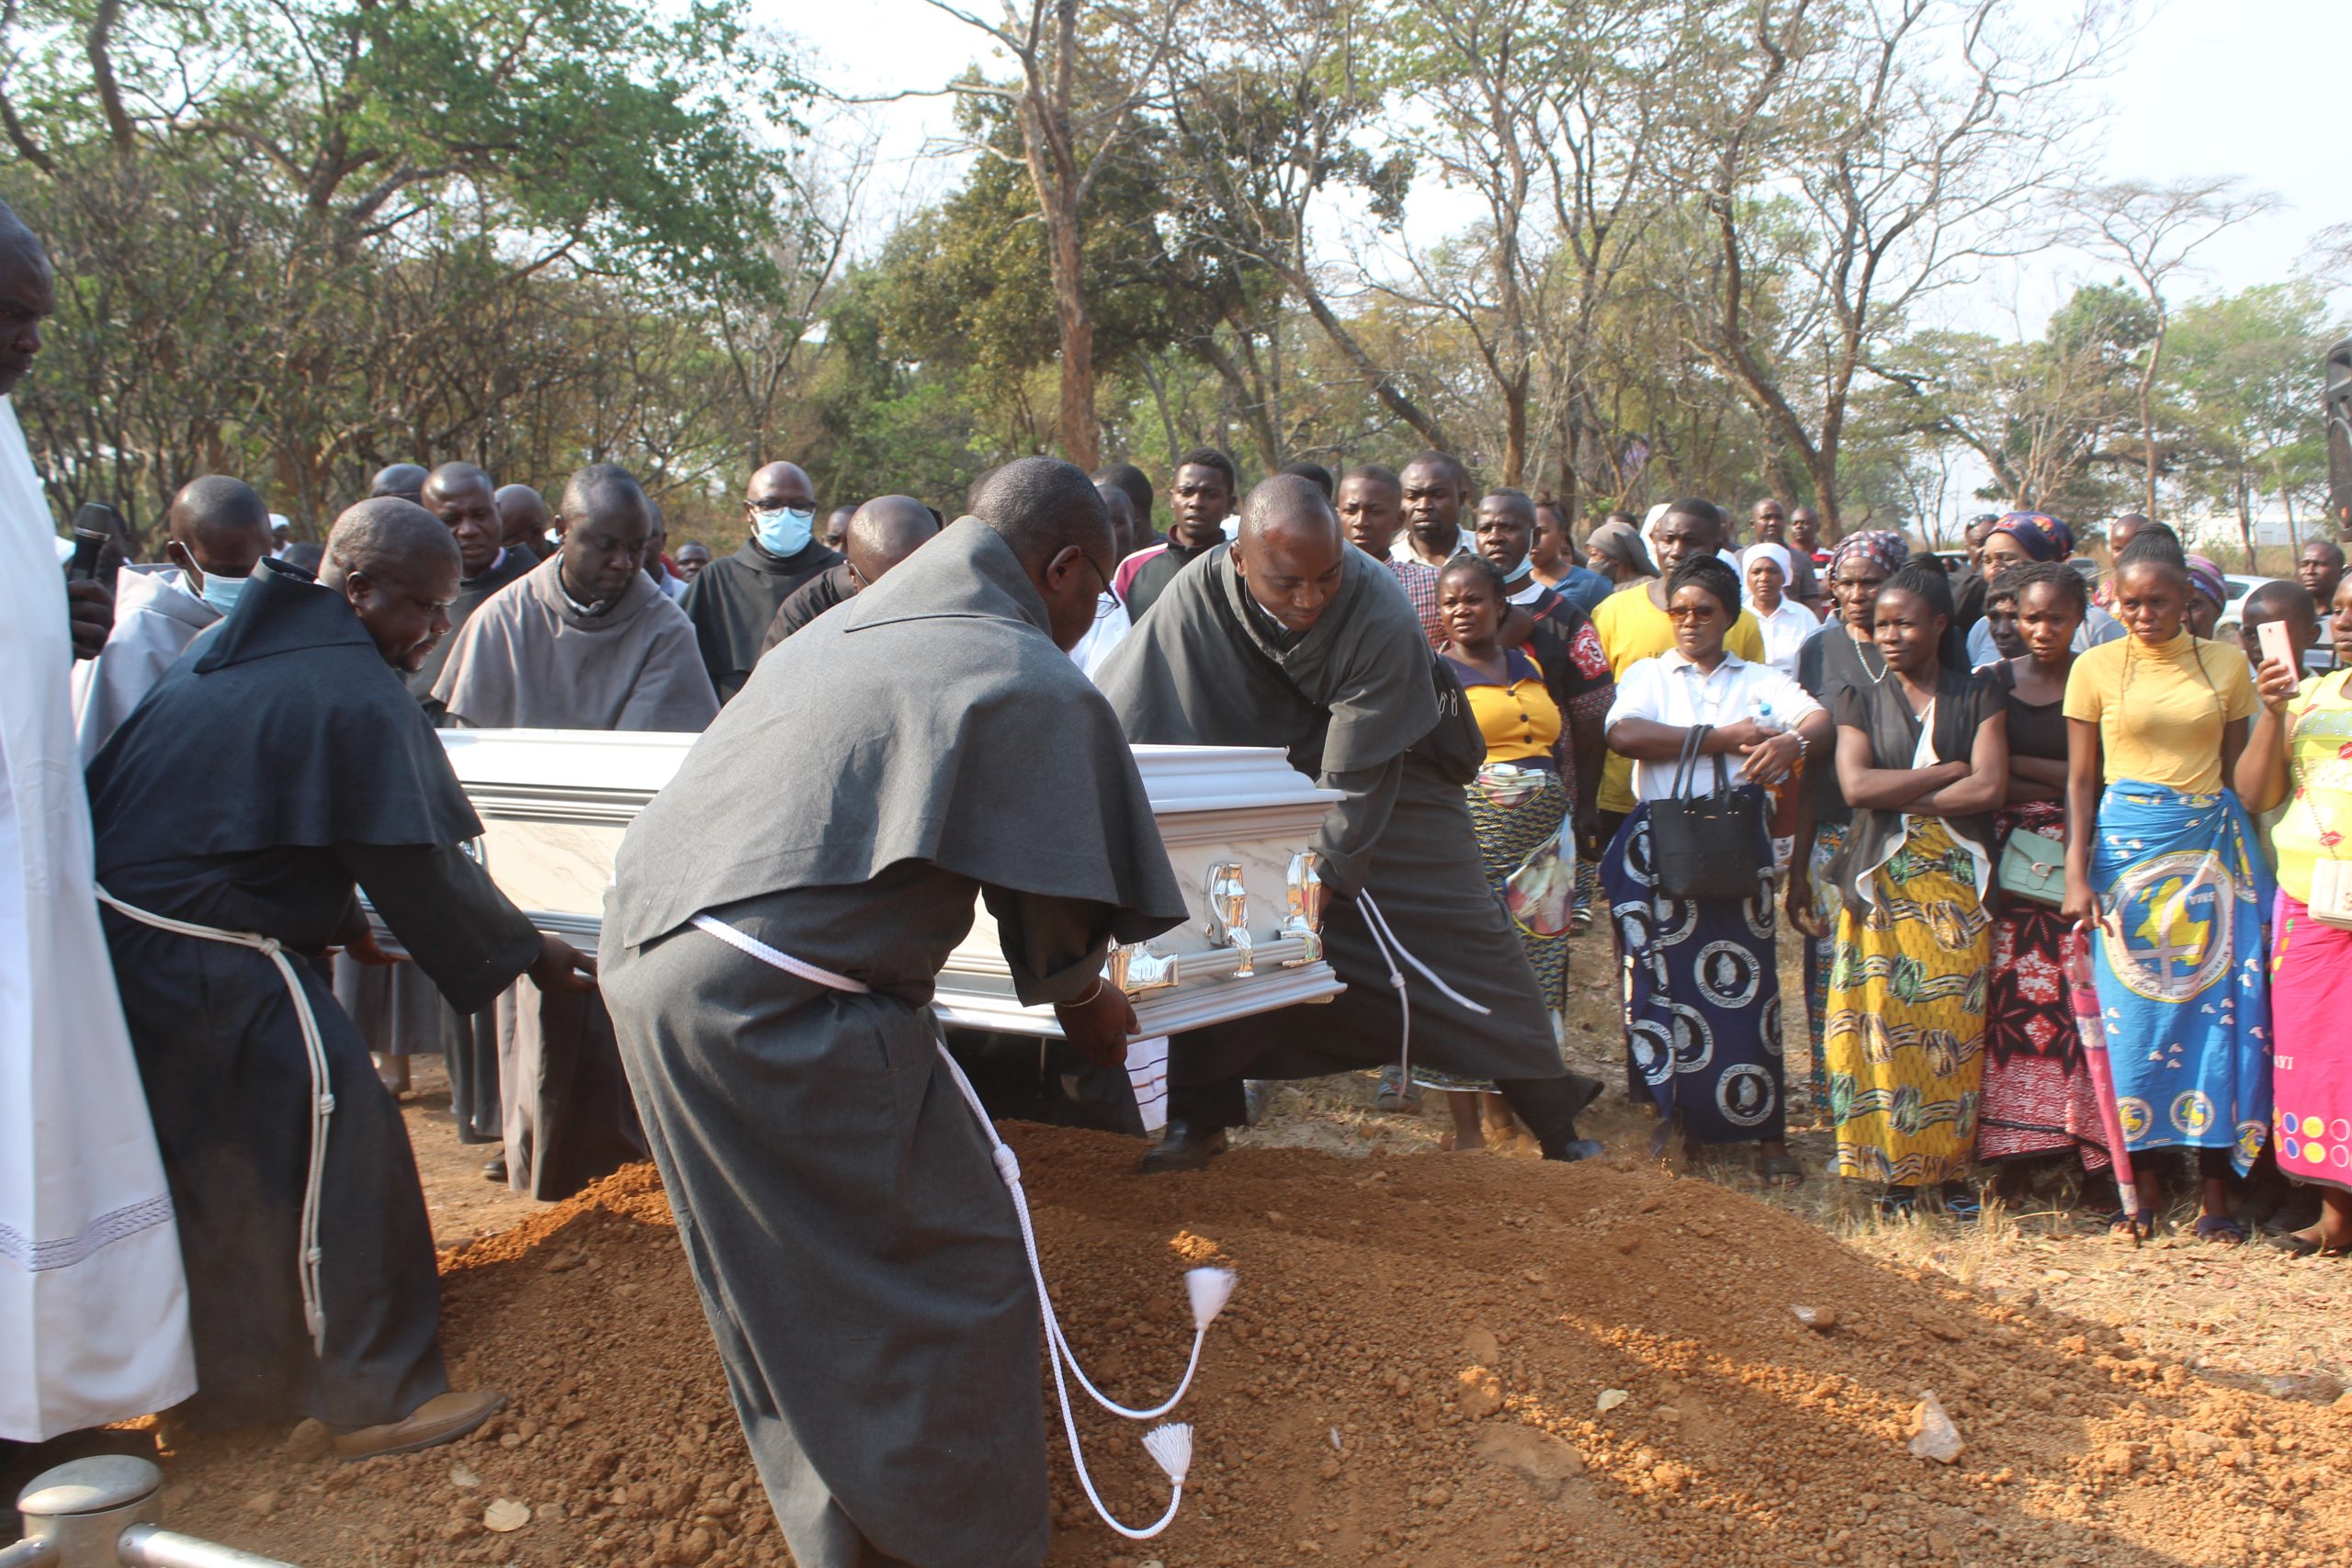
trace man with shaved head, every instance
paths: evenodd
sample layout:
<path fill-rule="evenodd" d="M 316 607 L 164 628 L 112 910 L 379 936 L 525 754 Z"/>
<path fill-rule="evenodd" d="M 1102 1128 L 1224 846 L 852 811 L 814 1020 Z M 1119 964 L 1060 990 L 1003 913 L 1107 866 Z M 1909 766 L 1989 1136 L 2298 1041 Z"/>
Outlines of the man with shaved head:
<path fill-rule="evenodd" d="M 554 556 L 491 598 L 456 635 L 433 694 L 452 724 L 467 728 L 697 732 L 719 711 L 688 620 L 644 570 L 653 532 L 654 506 L 633 477 L 618 466 L 597 463 L 573 475 L 561 497 L 562 543 Z M 605 1008 L 593 995 L 548 994 L 519 982 L 499 1001 L 495 1029 L 505 1170 L 514 1189 L 548 1201 L 560 1200 L 646 1152 Z"/>
<path fill-rule="evenodd" d="M 502 545 L 505 549 L 526 553 L 536 562 L 544 559 L 554 548 L 547 537 L 550 518 L 543 499 L 536 488 L 519 483 L 502 486 L 494 493 L 494 505 L 500 525 Z"/>
<path fill-rule="evenodd" d="M 853 512 L 842 538 L 847 558 L 796 590 L 779 607 L 763 640 L 762 655 L 824 614 L 877 581 L 940 531 L 939 518 L 925 505 L 910 496 L 893 495 L 873 498 Z"/>
<path fill-rule="evenodd" d="M 390 465 L 379 470 L 371 479 L 369 495 L 375 499 L 390 498 L 421 502 L 421 492 L 428 479 L 428 471 L 419 464 L 402 462 Z"/>
<path fill-rule="evenodd" d="M 1323 929 L 1327 956 L 1348 987 L 1330 1006 L 1283 1010 L 1180 1035 L 1170 1043 L 1168 1134 L 1145 1159 L 1146 1170 L 1192 1169 L 1210 1160 L 1246 1117 L 1242 1079 L 1317 1077 L 1410 1059 L 1447 1074 L 1495 1082 L 1550 1158 L 1585 1158 L 1599 1149 L 1577 1134 L 1576 1118 L 1600 1085 L 1566 1073 L 1536 980 L 1488 884 L 1463 792 L 1485 758 L 1485 745 L 1458 686 L 1423 636 L 1415 612 L 1392 575 L 1343 535 L 1338 517 L 1309 480 L 1276 475 L 1250 493 L 1238 536 L 1175 580 L 1097 677 L 1134 743 L 1283 746 L 1298 770 L 1340 793 L 1314 841 L 1323 886 L 1336 895 Z M 1418 960 L 1397 991 L 1404 951 Z"/>
<path fill-rule="evenodd" d="M 103 750 L 88 773 L 106 931 L 182 1228 L 200 1392 L 182 1411 L 198 1427 L 318 1419 L 334 1431 L 337 1455 L 350 1460 L 445 1442 L 473 1429 L 505 1403 L 499 1393 L 449 1392 L 438 1342 L 435 1247 L 400 1111 L 372 1070 L 360 1035 L 306 960 L 337 947 L 382 962 L 355 894 L 360 888 L 415 965 L 462 1010 L 479 1010 L 524 973 L 549 989 L 585 989 L 579 953 L 535 930 L 462 848 L 482 831 L 428 722 L 402 682 L 444 637 L 461 567 L 448 527 L 410 502 L 377 498 L 348 510 L 334 525 L 319 581 L 266 562 L 227 622 L 167 674 Z"/>
<path fill-rule="evenodd" d="M 223 476 L 202 476 L 176 491 L 165 513 L 167 566 L 126 567 L 118 579 L 116 615 L 111 632 L 98 657 L 76 668 L 74 692 L 77 731 L 85 765 L 194 638 L 227 615 L 273 544 L 271 519 L 259 495 L 243 481 Z"/>
<path fill-rule="evenodd" d="M 0 1473 L 12 1470 L 16 1449 L 153 1413 L 182 1401 L 195 1387 L 177 1231 L 94 897 L 89 807 L 81 774 L 69 681 L 74 660 L 98 653 L 111 626 L 111 597 L 96 582 L 65 583 L 57 567 L 55 522 L 14 411 L 12 395 L 33 367 L 55 299 L 55 282 L 43 246 L 6 205 L 0 203 L 0 970 L 8 1001 L 0 1010 Z"/>
<path fill-rule="evenodd" d="M 742 688 L 762 652 L 767 630 L 785 600 L 804 584 L 842 560 L 814 536 L 816 497 L 808 475 L 794 463 L 777 461 L 757 470 L 748 483 L 744 510 L 752 535 L 733 556 L 713 561 L 695 575 L 681 604 L 694 626 L 706 666 L 722 705 Z"/>
<path fill-rule="evenodd" d="M 1091 482 L 1071 464 L 1028 457 L 994 470 L 972 491 L 971 510 L 875 583 L 775 649 L 630 828 L 620 848 L 602 933 L 605 996 L 745 1433 L 794 1562 L 807 1568 L 984 1562 L 1032 1568 L 1046 1558 L 1050 1504 L 1038 1381 L 1039 1315 L 1013 1209 L 936 1043 L 930 1002 L 937 975 L 985 902 L 1020 1001 L 1051 1006 L 1069 1041 L 1102 1065 L 1123 1064 L 1135 1013 L 1102 971 L 1110 943 L 1138 942 L 1182 921 L 1185 911 L 1130 750 L 1109 707 L 1066 656 L 1088 627 L 1113 558 L 1110 528 Z"/>
<path fill-rule="evenodd" d="M 434 469 L 422 485 L 421 504 L 446 524 L 459 551 L 461 573 L 457 593 L 449 605 L 450 635 L 422 662 L 409 681 L 411 689 L 438 723 L 441 709 L 432 694 L 453 640 L 474 613 L 494 594 L 531 571 L 539 563 L 536 555 L 503 545 L 504 529 L 492 477 L 472 463 L 453 462 Z"/>

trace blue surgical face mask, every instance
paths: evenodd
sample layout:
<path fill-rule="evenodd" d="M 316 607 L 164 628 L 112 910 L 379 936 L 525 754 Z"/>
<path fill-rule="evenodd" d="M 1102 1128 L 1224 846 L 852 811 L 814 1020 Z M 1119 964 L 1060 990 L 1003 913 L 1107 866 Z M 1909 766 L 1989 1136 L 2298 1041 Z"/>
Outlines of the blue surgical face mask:
<path fill-rule="evenodd" d="M 794 556 L 808 545 L 813 536 L 814 508 L 785 508 L 757 513 L 756 536 L 763 548 L 778 557 Z"/>
<path fill-rule="evenodd" d="M 205 572 L 198 592 L 200 598 L 225 616 L 233 611 L 240 596 L 251 580 L 247 577 L 230 576 L 217 572 Z"/>

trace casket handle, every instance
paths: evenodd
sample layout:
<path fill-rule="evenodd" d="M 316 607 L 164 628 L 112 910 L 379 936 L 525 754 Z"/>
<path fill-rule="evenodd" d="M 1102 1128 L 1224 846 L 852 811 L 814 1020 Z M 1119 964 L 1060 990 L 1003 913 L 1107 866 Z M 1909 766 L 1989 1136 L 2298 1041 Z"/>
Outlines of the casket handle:
<path fill-rule="evenodd" d="M 1285 915 L 1280 929 L 1280 936 L 1298 939 L 1304 943 L 1300 956 L 1285 961 L 1283 967 L 1297 967 L 1319 962 L 1323 954 L 1319 932 L 1329 895 L 1318 874 L 1319 855 L 1310 849 L 1293 855 L 1287 870 Z"/>
<path fill-rule="evenodd" d="M 1204 899 L 1208 912 L 1204 927 L 1215 945 L 1233 948 L 1239 953 L 1239 960 L 1232 977 L 1244 979 L 1254 975 L 1254 946 L 1247 923 L 1248 916 L 1247 892 L 1239 862 L 1222 862 L 1210 866 L 1205 882 Z"/>

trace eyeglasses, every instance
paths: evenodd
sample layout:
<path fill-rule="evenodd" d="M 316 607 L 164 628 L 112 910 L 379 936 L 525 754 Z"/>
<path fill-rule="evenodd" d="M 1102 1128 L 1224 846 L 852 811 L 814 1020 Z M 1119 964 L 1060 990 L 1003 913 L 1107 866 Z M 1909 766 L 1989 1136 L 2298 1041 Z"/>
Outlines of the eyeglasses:
<path fill-rule="evenodd" d="M 1102 585 L 1095 615 L 1097 622 L 1110 618 L 1114 613 L 1125 612 L 1124 603 L 1113 584 L 1109 574 L 1081 549 L 1080 558 L 1094 572 Z M 1104 598 L 1110 602 L 1106 608 L 1102 602 Z"/>
<path fill-rule="evenodd" d="M 1702 622 L 1717 618 L 1721 612 L 1713 606 L 1683 606 L 1668 608 L 1666 612 L 1671 622 L 1678 624 Z"/>
<path fill-rule="evenodd" d="M 764 500 L 745 502 L 746 511 L 764 513 L 772 513 L 791 509 L 794 503 L 786 499 L 769 498 Z"/>

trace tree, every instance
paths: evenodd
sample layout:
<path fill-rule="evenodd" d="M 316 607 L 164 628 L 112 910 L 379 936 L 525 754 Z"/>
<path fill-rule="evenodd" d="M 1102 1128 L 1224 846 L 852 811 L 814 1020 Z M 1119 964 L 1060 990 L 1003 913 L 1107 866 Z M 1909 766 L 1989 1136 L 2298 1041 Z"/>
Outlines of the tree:
<path fill-rule="evenodd" d="M 1008 87 L 971 79 L 954 85 L 953 92 L 1003 103 L 1020 130 L 1021 157 L 1046 237 L 1060 360 L 1059 432 L 1066 457 L 1081 468 L 1095 468 L 1100 457 L 1100 432 L 1095 403 L 1094 321 L 1084 259 L 1089 202 L 1098 180 L 1153 95 L 1183 0 L 1160 0 L 1148 11 L 1069 0 L 1007 0 L 995 21 L 944 0 L 928 0 L 936 9 L 986 34 L 1016 62 L 1021 79 Z M 986 155 L 1011 156 L 982 140 L 973 144 Z"/>
<path fill-rule="evenodd" d="M 2144 297 L 2154 319 L 2141 362 L 2137 396 L 2143 442 L 2143 511 L 2155 515 L 2160 463 L 2156 412 L 2156 390 L 2171 321 L 2168 293 L 2176 279 L 2189 268 L 2194 253 L 2232 225 L 2276 207 L 2276 197 L 2246 189 L 2238 178 L 2181 179 L 2162 186 L 2135 181 L 2089 186 L 2074 193 L 2069 203 L 2078 217 L 2072 235 L 2095 251 L 2120 261 Z"/>
<path fill-rule="evenodd" d="M 2162 395 L 2165 423 L 2177 432 L 2177 454 L 2188 484 L 2235 512 L 2248 570 L 2255 570 L 2254 502 L 2265 489 L 2278 495 L 2292 535 L 2296 496 L 2318 491 L 2327 476 L 2325 444 L 2317 408 L 2315 366 L 2343 326 L 2328 321 L 2325 296 L 2314 283 L 2301 280 L 2258 287 L 2185 307 L 2173 319 L 2173 352 Z"/>
<path fill-rule="evenodd" d="M 1718 17 L 1746 24 L 1711 35 L 1691 75 L 1709 86 L 1676 96 L 1668 165 L 1684 207 L 1692 263 L 1680 288 L 1691 338 L 1804 475 L 1828 532 L 1838 526 L 1841 438 L 1859 377 L 1878 377 L 1909 312 L 1931 292 L 1965 276 L 1972 263 L 2034 244 L 2028 220 L 2087 111 L 2077 88 L 2109 47 L 2108 12 L 2094 4 L 2055 18 L 2020 0 L 1761 0 Z"/>

